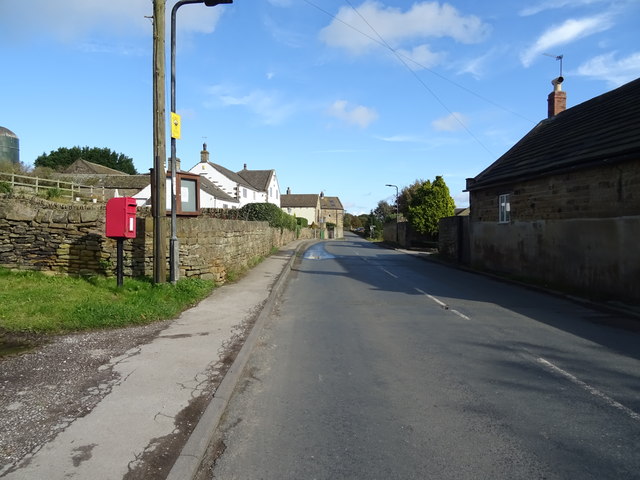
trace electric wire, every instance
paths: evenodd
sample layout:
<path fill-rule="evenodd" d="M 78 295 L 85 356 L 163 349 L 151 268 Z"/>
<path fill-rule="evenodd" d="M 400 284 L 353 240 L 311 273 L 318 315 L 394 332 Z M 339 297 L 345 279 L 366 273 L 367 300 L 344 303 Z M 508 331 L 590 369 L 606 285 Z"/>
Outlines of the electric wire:
<path fill-rule="evenodd" d="M 303 0 L 304 2 L 320 11 L 340 23 L 364 36 L 373 42 L 385 48 L 395 55 L 399 62 L 405 66 L 423 88 L 429 92 L 443 108 L 453 116 L 474 140 L 482 146 L 489 154 L 494 155 L 469 129 L 459 118 L 456 114 L 449 109 L 446 105 L 407 62 L 411 62 L 421 68 L 476 97 L 496 107 L 535 125 L 537 123 L 530 119 L 491 100 L 437 72 L 396 50 L 386 41 L 357 9 L 353 5 L 350 0 L 345 0 L 354 11 L 379 38 L 376 38 L 339 18 L 335 15 L 316 4 L 310 0 Z"/>

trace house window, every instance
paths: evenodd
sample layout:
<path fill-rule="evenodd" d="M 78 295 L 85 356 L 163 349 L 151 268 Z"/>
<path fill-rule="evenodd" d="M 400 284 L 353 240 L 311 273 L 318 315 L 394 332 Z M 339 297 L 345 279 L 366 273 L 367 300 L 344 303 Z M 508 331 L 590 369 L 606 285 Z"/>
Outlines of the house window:
<path fill-rule="evenodd" d="M 247 189 L 245 188 L 243 188 L 243 197 L 246 198 L 247 198 Z"/>
<path fill-rule="evenodd" d="M 499 196 L 499 223 L 510 223 L 510 194 L 503 194 Z"/>

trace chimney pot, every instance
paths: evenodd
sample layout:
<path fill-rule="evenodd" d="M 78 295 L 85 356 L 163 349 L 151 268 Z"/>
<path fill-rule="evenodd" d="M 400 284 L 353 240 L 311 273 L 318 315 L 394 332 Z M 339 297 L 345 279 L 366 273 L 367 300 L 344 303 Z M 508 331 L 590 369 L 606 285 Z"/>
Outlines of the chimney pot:
<path fill-rule="evenodd" d="M 556 78 L 551 82 L 555 89 L 548 95 L 548 118 L 553 117 L 567 109 L 566 108 L 566 92 L 562 91 L 561 85 L 564 80 L 562 76 Z"/>
<path fill-rule="evenodd" d="M 207 151 L 207 147 L 206 143 L 203 143 L 203 149 L 201 152 L 201 163 L 208 163 L 209 161 L 209 152 Z"/>

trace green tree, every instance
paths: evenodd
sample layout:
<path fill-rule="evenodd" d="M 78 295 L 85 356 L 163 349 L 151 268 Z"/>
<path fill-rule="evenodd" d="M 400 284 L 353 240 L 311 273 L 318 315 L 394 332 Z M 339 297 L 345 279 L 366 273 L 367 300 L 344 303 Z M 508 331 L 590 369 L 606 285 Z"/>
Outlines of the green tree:
<path fill-rule="evenodd" d="M 414 183 L 410 185 L 403 188 L 400 192 L 398 196 L 398 206 L 399 212 L 406 216 L 408 212 L 409 206 L 411 203 L 413 198 L 418 190 L 422 185 L 425 181 L 421 179 L 416 179 Z"/>
<path fill-rule="evenodd" d="M 454 215 L 455 211 L 455 203 L 444 180 L 441 176 L 437 176 L 433 183 L 428 180 L 422 183 L 412 196 L 411 202 L 408 208 L 407 214 L 407 218 L 413 229 L 420 233 L 429 234 L 435 237 L 438 233 L 440 219 L 445 217 Z"/>
<path fill-rule="evenodd" d="M 396 211 L 395 206 L 390 205 L 387 201 L 382 200 L 378 202 L 377 207 L 371 212 L 375 217 L 377 223 L 383 224 L 396 217 L 395 216 Z"/>
<path fill-rule="evenodd" d="M 355 229 L 363 226 L 362 223 L 360 216 L 356 216 L 349 214 L 350 216 L 350 228 Z"/>
<path fill-rule="evenodd" d="M 91 148 L 87 146 L 83 147 L 76 146 L 71 148 L 62 147 L 55 151 L 52 151 L 48 154 L 44 153 L 37 158 L 34 163 L 35 167 L 48 167 L 60 171 L 67 167 L 77 160 L 81 159 L 108 167 L 129 174 L 138 174 L 131 158 L 121 153 L 114 152 L 107 148 Z"/>

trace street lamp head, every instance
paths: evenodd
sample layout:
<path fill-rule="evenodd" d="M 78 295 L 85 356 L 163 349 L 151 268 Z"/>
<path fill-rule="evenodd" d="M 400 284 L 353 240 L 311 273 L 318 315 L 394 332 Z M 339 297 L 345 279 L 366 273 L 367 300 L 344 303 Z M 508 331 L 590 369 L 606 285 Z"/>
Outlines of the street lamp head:
<path fill-rule="evenodd" d="M 210 7 L 215 6 L 221 4 L 232 4 L 233 2 L 233 0 L 205 0 L 204 2 L 206 6 Z"/>

